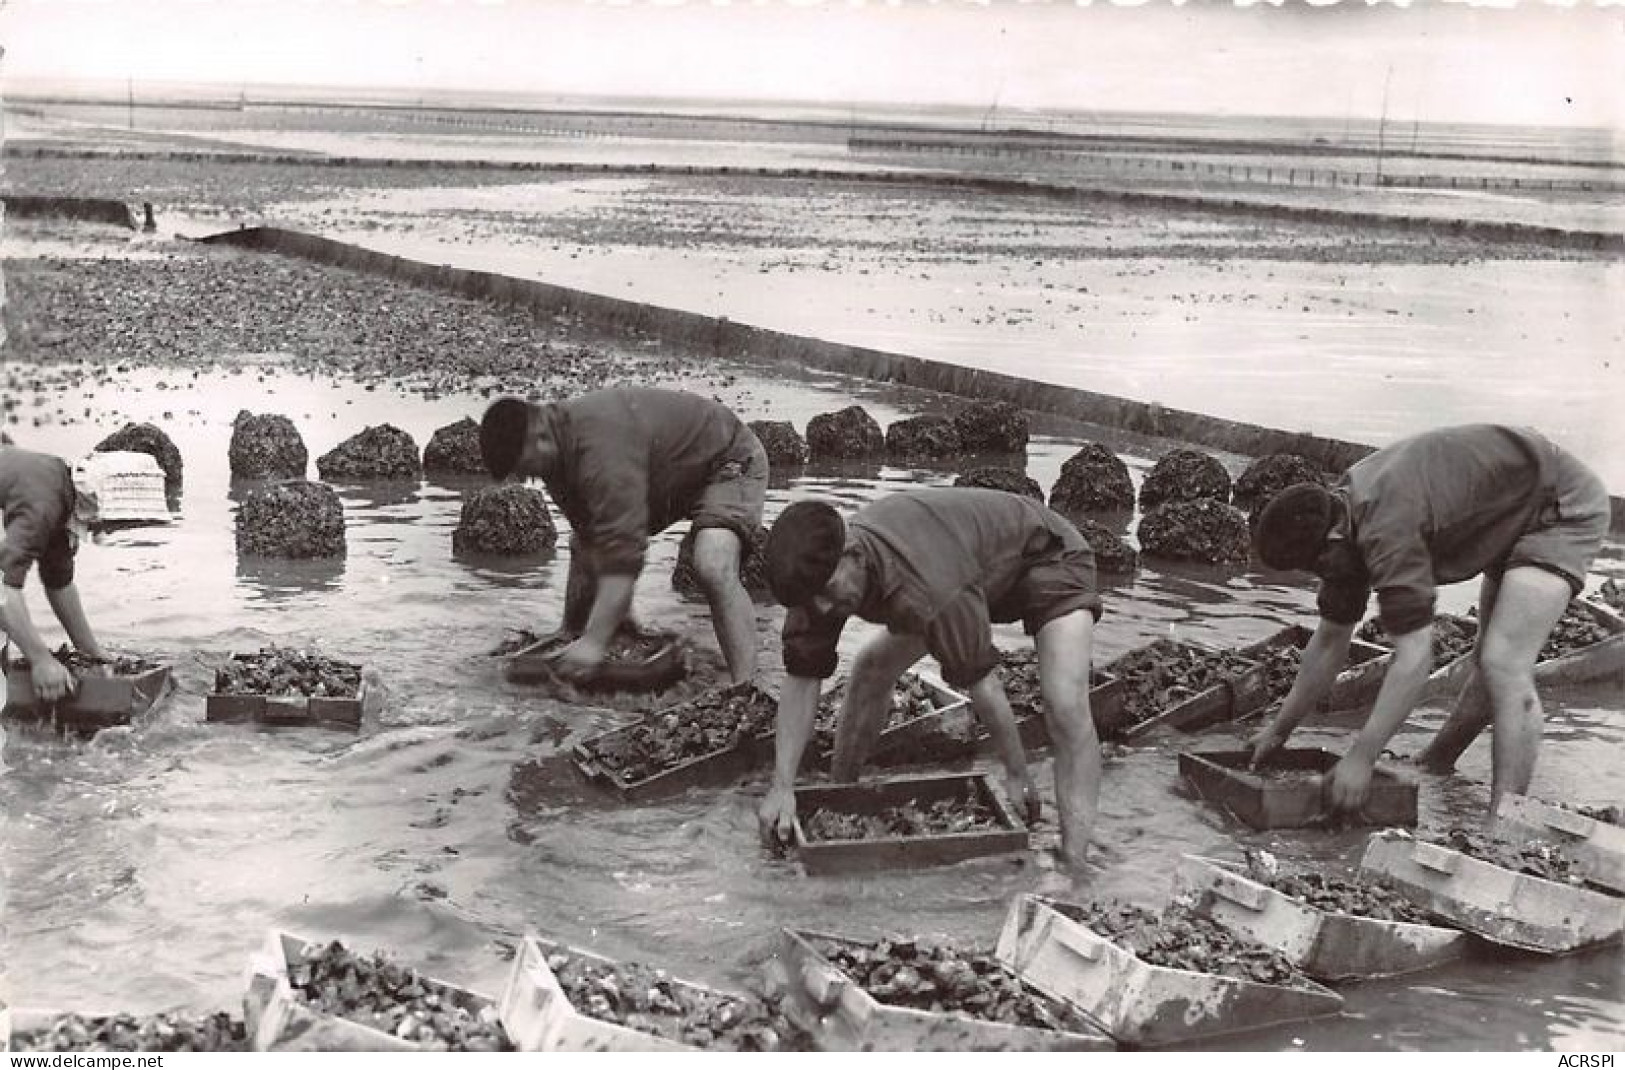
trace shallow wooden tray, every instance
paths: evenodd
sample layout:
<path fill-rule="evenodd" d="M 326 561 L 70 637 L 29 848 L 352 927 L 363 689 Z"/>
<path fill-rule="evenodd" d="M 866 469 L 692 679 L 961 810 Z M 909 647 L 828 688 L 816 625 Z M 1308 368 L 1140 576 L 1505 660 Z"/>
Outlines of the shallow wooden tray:
<path fill-rule="evenodd" d="M 989 773 L 965 774 L 898 776 L 863 783 L 799 788 L 795 792 L 798 817 L 794 825 L 792 840 L 795 855 L 813 875 L 861 873 L 896 868 L 917 868 L 949 864 L 974 858 L 1026 850 L 1030 844 L 1026 827 L 992 786 Z M 923 836 L 861 840 L 811 841 L 807 836 L 800 818 L 823 806 L 854 814 L 871 814 L 912 801 L 923 805 L 945 798 L 963 798 L 971 790 L 993 811 L 1000 827 L 991 830 Z"/>
<path fill-rule="evenodd" d="M 115 676 L 76 675 L 76 690 L 72 695 L 49 706 L 38 703 L 27 662 L 11 660 L 6 667 L 7 699 L 4 714 L 20 721 L 37 722 L 51 721 L 58 728 L 81 733 L 92 733 L 104 728 L 130 724 L 151 709 L 172 687 L 171 666 L 160 665 L 139 674 Z"/>
<path fill-rule="evenodd" d="M 1320 824 L 1331 816 L 1325 808 L 1320 779 L 1277 780 L 1246 769 L 1252 754 L 1247 750 L 1183 751 L 1177 759 L 1181 776 L 1203 800 L 1221 808 L 1254 829 L 1293 828 Z M 1418 785 L 1379 765 L 1374 769 L 1369 798 L 1358 815 L 1339 815 L 1344 822 L 1377 825 L 1414 825 L 1417 819 Z M 1271 760 L 1270 769 L 1326 773 L 1336 764 L 1340 756 L 1320 748 L 1284 749 Z"/>

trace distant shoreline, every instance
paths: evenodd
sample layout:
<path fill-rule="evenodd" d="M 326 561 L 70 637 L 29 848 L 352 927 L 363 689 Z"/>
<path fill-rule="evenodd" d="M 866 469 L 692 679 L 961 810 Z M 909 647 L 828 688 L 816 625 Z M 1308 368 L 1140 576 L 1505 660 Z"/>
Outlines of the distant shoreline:
<path fill-rule="evenodd" d="M 841 104 L 811 101 L 645 100 L 638 98 L 506 100 L 499 94 L 329 88 L 302 94 L 294 87 L 265 87 L 252 96 L 220 86 L 119 93 L 111 86 L 88 92 L 10 90 L 5 97 L 7 109 L 22 112 L 29 108 L 104 108 L 131 111 L 183 110 L 215 112 L 296 111 L 430 116 L 630 122 L 650 121 L 808 128 L 849 136 L 860 130 L 960 137 L 995 142 L 1026 139 L 1059 147 L 1248 153 L 1271 152 L 1577 166 L 1625 171 L 1620 142 L 1608 128 L 1384 120 L 1370 118 L 1122 112 L 998 111 L 950 105 Z"/>

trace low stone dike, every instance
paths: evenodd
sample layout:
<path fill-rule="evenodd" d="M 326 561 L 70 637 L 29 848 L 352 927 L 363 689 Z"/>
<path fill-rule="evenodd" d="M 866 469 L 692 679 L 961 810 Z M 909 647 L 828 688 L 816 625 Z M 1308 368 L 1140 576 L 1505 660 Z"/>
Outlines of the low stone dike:
<path fill-rule="evenodd" d="M 409 284 L 520 307 L 546 317 L 565 312 L 598 329 L 637 331 L 698 352 L 809 367 L 972 399 L 1009 401 L 1027 410 L 1255 457 L 1273 453 L 1294 453 L 1310 459 L 1325 471 L 1340 472 L 1375 449 L 1368 445 L 1256 425 L 1070 387 L 1043 383 L 1002 373 L 791 334 L 686 311 L 645 304 L 536 281 L 412 260 L 282 228 L 256 227 L 223 232 L 200 239 L 204 243 L 277 253 L 398 280 Z M 1613 530 L 1625 532 L 1625 498 L 1612 497 Z"/>
<path fill-rule="evenodd" d="M 3 199 L 5 214 L 19 218 L 40 217 L 60 217 L 137 229 L 139 225 L 135 209 L 125 202 L 110 199 L 21 195 L 6 194 Z"/>

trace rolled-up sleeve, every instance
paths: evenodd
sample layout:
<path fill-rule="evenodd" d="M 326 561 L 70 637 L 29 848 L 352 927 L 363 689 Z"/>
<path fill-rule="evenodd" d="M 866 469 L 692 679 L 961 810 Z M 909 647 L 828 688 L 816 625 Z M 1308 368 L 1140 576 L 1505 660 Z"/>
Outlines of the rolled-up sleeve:
<path fill-rule="evenodd" d="M 789 675 L 804 678 L 825 679 L 834 674 L 838 661 L 837 644 L 847 619 L 842 616 L 817 614 L 803 607 L 794 607 L 787 612 L 781 638 L 784 666 Z"/>
<path fill-rule="evenodd" d="M 1431 556 L 1420 535 L 1410 537 L 1378 540 L 1363 548 L 1371 585 L 1377 592 L 1379 615 L 1383 627 L 1390 636 L 1400 636 L 1429 625 L 1433 617 L 1437 591 Z"/>
<path fill-rule="evenodd" d="M 942 668 L 944 680 L 951 686 L 964 689 L 978 682 L 998 665 L 999 655 L 992 642 L 990 616 L 984 595 L 979 589 L 970 588 L 934 616 L 929 623 L 924 637 L 927 649 Z"/>
<path fill-rule="evenodd" d="M 66 518 L 60 505 L 50 501 L 26 499 L 8 503 L 5 510 L 5 535 L 0 547 L 0 573 L 6 586 L 21 588 L 32 565 L 38 560 L 41 564 L 41 579 L 48 587 L 60 588 L 73 580 L 73 554 L 66 527 Z"/>

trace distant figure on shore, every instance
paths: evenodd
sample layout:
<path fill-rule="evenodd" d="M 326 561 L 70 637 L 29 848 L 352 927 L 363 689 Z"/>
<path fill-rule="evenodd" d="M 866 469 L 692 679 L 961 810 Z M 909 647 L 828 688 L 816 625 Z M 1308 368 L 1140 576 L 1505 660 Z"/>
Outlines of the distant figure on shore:
<path fill-rule="evenodd" d="M 767 453 L 754 434 L 727 406 L 691 393 L 643 387 L 602 389 L 548 405 L 504 397 L 487 408 L 480 430 L 483 459 L 493 478 L 539 477 L 572 528 L 563 628 L 576 638 L 554 659 L 554 670 L 567 679 L 587 679 L 598 669 L 618 628 L 629 615 L 635 582 L 643 567 L 649 537 L 688 517 L 695 531 L 694 568 L 712 612 L 715 631 L 732 679 L 739 683 L 754 677 L 757 656 L 754 608 L 740 578 L 740 564 L 762 519 L 768 476 Z"/>
<path fill-rule="evenodd" d="M 1083 537 L 1062 516 L 1024 495 L 979 488 L 939 488 L 890 494 L 857 510 L 846 521 L 827 503 L 804 501 L 789 505 L 774 524 L 766 546 L 768 579 L 775 597 L 789 609 L 781 637 L 787 677 L 778 708 L 774 780 L 758 814 L 763 838 L 787 841 L 795 815 L 794 781 L 816 714 L 821 680 L 836 671 L 838 640 L 850 616 L 887 626 L 857 653 L 837 729 L 831 776 L 838 782 L 853 781 L 890 714 L 891 692 L 901 674 L 928 653 L 938 661 L 948 685 L 968 691 L 977 720 L 988 730 L 1004 764 L 1008 799 L 1033 822 L 1040 808 L 1015 720 L 997 670 L 1001 658 L 992 641 L 991 623 L 1021 620 L 1036 645 L 1046 725 L 1054 746 L 1056 791 L 1064 860 L 1082 862 L 1095 821 L 1102 761 L 1089 703 L 1093 627 L 1101 612 L 1092 551 Z"/>
<path fill-rule="evenodd" d="M 143 201 L 144 221 L 142 228 L 143 232 L 154 232 L 157 228 L 152 203 Z"/>
<path fill-rule="evenodd" d="M 1381 622 L 1395 646 L 1392 661 L 1371 714 L 1349 750 L 1329 775 L 1327 793 L 1334 808 L 1357 811 L 1368 795 L 1374 762 L 1415 707 L 1431 668 L 1435 587 L 1482 575 L 1473 670 L 1449 718 L 1415 761 L 1429 771 L 1446 772 L 1487 725 L 1494 724 L 1491 813 L 1503 794 L 1527 792 L 1538 753 L 1544 717 L 1532 676 L 1539 652 L 1570 600 L 1583 590 L 1586 574 L 1610 526 L 1610 504 L 1603 483 L 1583 463 L 1532 430 L 1490 425 L 1470 425 L 1428 431 L 1399 441 L 1354 464 L 1332 488 L 1304 482 L 1281 491 L 1264 509 L 1253 538 L 1259 558 L 1271 568 L 1308 570 L 1321 577 L 1318 626 L 1303 655 L 1294 685 L 1274 719 L 1251 740 L 1253 764 L 1264 763 L 1319 702 L 1346 661 L 1350 639 L 1375 590 Z"/>
<path fill-rule="evenodd" d="M 76 650 L 93 661 L 107 660 L 86 618 L 74 580 L 74 562 L 79 539 L 75 489 L 68 464 L 60 458 L 15 447 L 6 440 L 0 447 L 0 513 L 4 520 L 4 538 L 0 547 L 0 626 L 6 640 L 15 645 L 30 665 L 34 690 L 41 703 L 53 703 L 74 690 L 74 676 L 49 650 L 29 614 L 23 588 L 28 573 L 36 562 L 48 602 Z"/>

